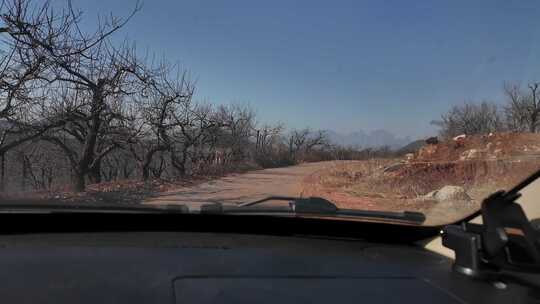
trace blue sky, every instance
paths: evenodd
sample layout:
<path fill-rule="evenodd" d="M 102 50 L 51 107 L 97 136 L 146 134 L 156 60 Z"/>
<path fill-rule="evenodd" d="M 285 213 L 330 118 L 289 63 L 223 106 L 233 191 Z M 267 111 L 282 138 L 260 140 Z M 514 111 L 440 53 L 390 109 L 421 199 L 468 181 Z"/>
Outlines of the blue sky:
<path fill-rule="evenodd" d="M 146 49 L 164 56 L 190 70 L 198 85 L 198 99 L 214 103 L 249 103 L 257 112 L 261 121 L 274 122 L 281 121 L 292 127 L 312 127 L 347 132 L 359 130 L 387 129 L 401 136 L 421 136 L 433 133 L 435 128 L 428 123 L 453 105 L 469 100 L 489 100 L 503 103 L 501 88 L 504 81 L 525 82 L 534 79 L 540 80 L 540 6 L 537 1 L 434 1 L 359 1 L 279 0 L 267 1 L 245 0 L 144 0 L 142 10 L 117 37 L 136 40 L 139 49 Z M 101 0 L 89 1 L 73 0 L 74 5 L 85 11 L 88 26 L 97 12 L 126 15 L 136 2 L 125 0 Z"/>

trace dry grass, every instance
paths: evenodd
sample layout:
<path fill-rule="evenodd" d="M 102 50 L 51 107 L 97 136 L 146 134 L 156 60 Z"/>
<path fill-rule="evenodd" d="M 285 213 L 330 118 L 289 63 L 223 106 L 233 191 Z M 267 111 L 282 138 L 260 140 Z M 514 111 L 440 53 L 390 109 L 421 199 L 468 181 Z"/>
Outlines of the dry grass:
<path fill-rule="evenodd" d="M 329 199 L 341 208 L 372 210 L 400 211 L 407 210 L 425 210 L 431 206 L 433 202 L 423 201 L 417 201 L 408 199 L 400 193 L 395 191 L 384 179 L 384 169 L 396 161 L 394 160 L 382 159 L 371 159 L 373 160 L 359 161 L 336 162 L 328 169 L 320 172 L 304 180 L 305 196 L 319 196 Z"/>
<path fill-rule="evenodd" d="M 507 189 L 534 172 L 540 169 L 540 160 L 519 161 L 515 162 L 477 161 L 439 163 L 428 163 L 406 164 L 400 163 L 396 160 L 371 160 L 367 161 L 343 162 L 337 163 L 325 172 L 319 172 L 317 183 L 320 187 L 348 193 L 359 196 L 385 198 L 414 198 L 440 188 L 446 185 L 456 185 L 464 187 L 473 197 L 479 199 L 496 190 Z M 391 166 L 397 167 L 392 171 L 384 171 Z"/>
<path fill-rule="evenodd" d="M 397 164 L 396 160 L 386 159 L 371 159 L 373 160 L 344 162 L 337 162 L 326 172 L 321 172 L 319 182 L 322 187 L 347 193 L 356 196 L 379 198 L 403 198 L 404 194 L 392 187 L 385 179 L 384 169 Z"/>
<path fill-rule="evenodd" d="M 397 159 L 392 160 L 384 159 L 375 159 L 366 161 L 337 162 L 327 170 L 321 171 L 305 180 L 304 189 L 310 189 L 305 195 L 318 196 L 324 197 L 334 202 L 341 208 L 392 211 L 418 211 L 428 214 L 428 224 L 441 224 L 456 220 L 474 211 L 479 205 L 482 199 L 494 191 L 508 189 L 540 168 L 540 160 L 488 161 L 467 161 L 428 163 L 414 163 L 406 164 Z M 417 198 L 446 185 L 456 185 L 464 187 L 473 200 L 467 204 L 463 204 L 456 202 L 446 202 L 442 204 L 432 201 Z"/>

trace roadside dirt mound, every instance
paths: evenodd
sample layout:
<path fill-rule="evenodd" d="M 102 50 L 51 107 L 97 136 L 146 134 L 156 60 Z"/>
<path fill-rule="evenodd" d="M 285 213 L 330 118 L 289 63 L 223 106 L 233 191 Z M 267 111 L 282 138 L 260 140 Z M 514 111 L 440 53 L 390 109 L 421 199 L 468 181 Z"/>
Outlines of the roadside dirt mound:
<path fill-rule="evenodd" d="M 447 185 L 451 185 L 460 186 L 466 189 L 475 199 L 480 200 L 491 192 L 502 189 L 507 189 L 516 184 L 527 176 L 540 168 L 540 160 L 527 160 L 511 161 L 501 160 L 497 161 L 483 160 L 466 160 L 468 161 L 412 163 L 406 165 L 395 171 L 385 174 L 385 181 L 390 187 L 408 197 L 417 196 L 440 188 Z"/>
<path fill-rule="evenodd" d="M 411 210 L 420 211 L 430 215 L 429 223 L 441 223 L 456 220 L 471 213 L 487 195 L 498 190 L 507 190 L 540 168 L 540 134 L 520 133 L 502 133 L 479 136 L 467 136 L 433 144 L 427 144 L 415 153 L 400 159 L 377 159 L 336 163 L 334 167 L 317 173 L 304 181 L 307 195 L 322 196 L 334 202 L 343 208 L 355 208 L 373 210 L 389 210 L 396 211 Z M 447 186 L 463 188 L 472 201 L 461 205 L 422 199 L 427 194 Z"/>
<path fill-rule="evenodd" d="M 394 170 L 385 170 L 383 179 L 393 188 L 408 197 L 432 191 L 446 185 L 456 185 L 461 186 L 471 192 L 476 200 L 480 200 L 486 195 L 493 191 L 501 189 L 507 189 L 540 168 L 540 134 L 530 133 L 513 133 L 508 132 L 471 136 L 463 135 L 435 144 L 427 144 L 416 152 L 393 165 Z"/>
<path fill-rule="evenodd" d="M 517 157 L 540 156 L 540 134 L 532 133 L 514 133 L 507 132 L 503 133 L 492 133 L 488 135 L 475 135 L 471 136 L 467 135 L 435 144 L 429 144 L 419 149 L 408 161 L 415 162 L 443 162 L 463 160 L 482 159 L 493 160 Z"/>

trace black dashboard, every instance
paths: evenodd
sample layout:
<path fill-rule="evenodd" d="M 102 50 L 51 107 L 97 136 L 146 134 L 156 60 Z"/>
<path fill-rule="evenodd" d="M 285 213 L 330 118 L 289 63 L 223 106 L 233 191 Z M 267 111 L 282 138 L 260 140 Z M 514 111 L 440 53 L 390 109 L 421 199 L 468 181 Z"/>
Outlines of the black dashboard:
<path fill-rule="evenodd" d="M 65 232 L 52 231 L 32 232 L 30 227 L 20 231 L 26 222 L 12 223 L 11 232 L 0 235 L 0 302 L 5 303 L 328 303 L 515 303 L 540 302 L 538 290 L 511 283 L 504 284 L 504 288 L 494 282 L 472 280 L 451 271 L 452 260 L 406 243 L 379 242 L 357 236 L 308 234 L 306 230 L 289 228 L 290 233 L 278 235 L 230 232 L 230 228 L 250 224 L 254 229 L 270 225 L 266 218 L 249 218 L 250 223 L 243 222 L 244 218 L 224 217 L 227 221 L 212 222 L 206 230 L 217 230 L 220 226 L 222 231 L 172 231 L 162 229 L 131 231 L 129 217 L 123 216 L 123 228 L 112 231 L 97 231 L 99 227 L 109 227 L 107 221 L 114 218 L 105 216 L 100 222 L 86 216 L 80 219 L 77 231 Z M 45 227 L 61 227 L 63 223 L 60 217 Z M 32 227 L 49 219 L 42 215 L 40 220 L 34 215 Z M 398 230 L 417 229 L 393 225 L 383 225 Z M 324 221 L 310 223 L 326 230 Z M 148 221 L 138 227 L 151 227 Z M 366 236 L 378 233 L 364 230 Z M 354 227 L 360 230 L 365 227 L 357 223 Z M 69 220 L 77 220 L 77 216 L 70 216 Z M 180 223 L 182 218 L 178 217 L 174 223 Z M 399 239 L 400 234 L 395 231 L 394 236 Z M 190 221 L 184 218 L 183 225 Z"/>

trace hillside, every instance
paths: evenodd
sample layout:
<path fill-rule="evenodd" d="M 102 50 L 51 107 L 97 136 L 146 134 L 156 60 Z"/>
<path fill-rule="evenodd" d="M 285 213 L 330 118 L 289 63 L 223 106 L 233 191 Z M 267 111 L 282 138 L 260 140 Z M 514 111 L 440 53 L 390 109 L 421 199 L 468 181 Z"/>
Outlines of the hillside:
<path fill-rule="evenodd" d="M 400 155 L 408 153 L 414 153 L 416 152 L 426 144 L 425 140 L 423 139 L 419 139 L 421 140 L 416 140 L 402 147 L 397 150 L 397 154 Z"/>
<path fill-rule="evenodd" d="M 444 161 L 475 160 L 482 159 L 486 160 L 521 159 L 529 157 L 536 157 L 540 156 L 540 134 L 522 133 L 492 133 L 488 135 L 466 136 L 463 138 L 441 142 L 435 145 L 426 145 L 417 151 L 411 160 L 416 161 Z"/>
<path fill-rule="evenodd" d="M 432 216 L 430 224 L 461 218 L 478 208 L 481 200 L 491 193 L 501 189 L 508 189 L 540 168 L 540 134 L 518 133 L 502 133 L 477 136 L 466 136 L 457 140 L 452 139 L 435 144 L 427 144 L 414 153 L 409 153 L 405 157 L 396 159 L 374 159 L 366 161 L 353 161 L 336 163 L 333 168 L 306 179 L 308 195 L 325 197 L 337 203 L 344 208 L 356 208 L 372 210 L 392 210 L 396 211 L 411 210 L 421 211 Z M 455 198 L 442 201 L 436 197 L 438 192 L 444 190 L 452 190 Z"/>

